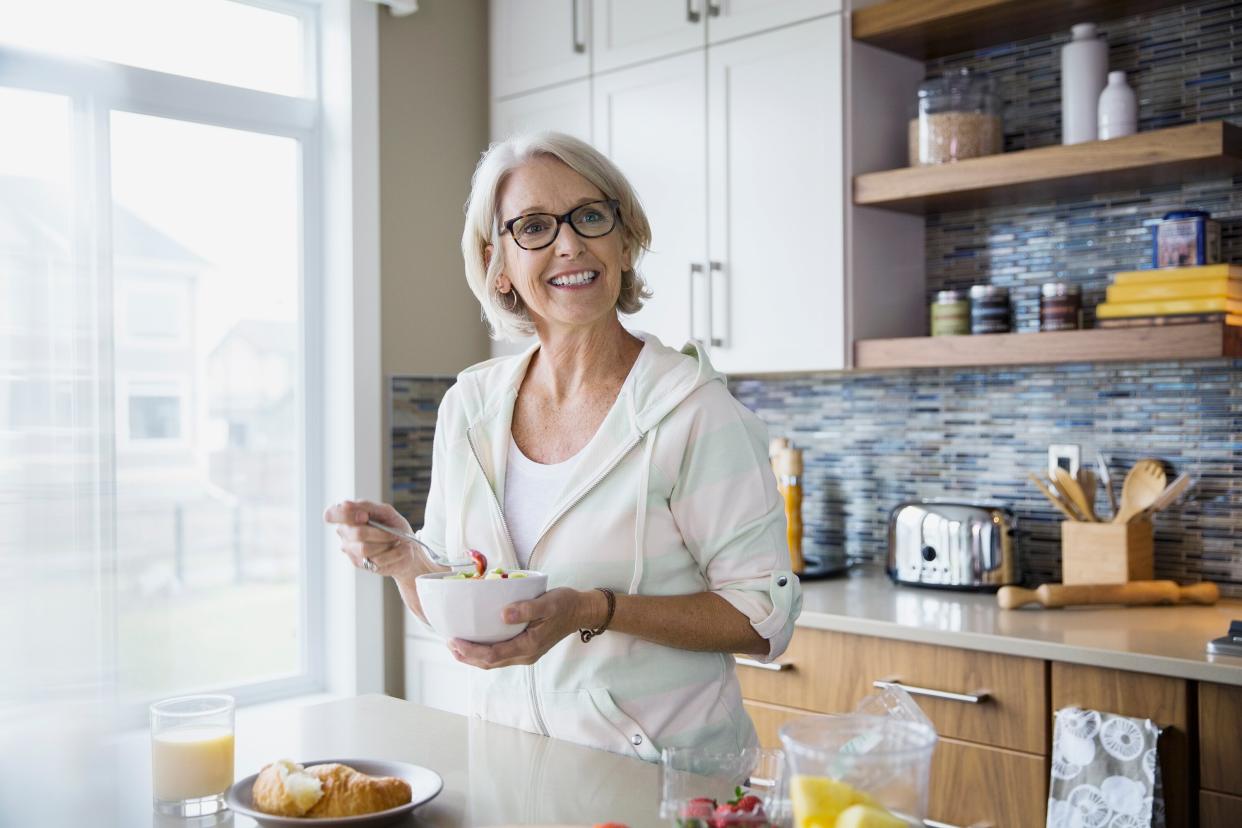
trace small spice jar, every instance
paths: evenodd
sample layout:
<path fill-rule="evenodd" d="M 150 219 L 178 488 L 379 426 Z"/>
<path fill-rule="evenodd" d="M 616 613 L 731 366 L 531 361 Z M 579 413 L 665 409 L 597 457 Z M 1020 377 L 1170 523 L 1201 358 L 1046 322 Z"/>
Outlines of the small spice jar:
<path fill-rule="evenodd" d="M 1006 333 L 1011 330 L 1010 322 L 1011 314 L 1008 288 L 985 284 L 973 286 L 970 290 L 971 310 L 971 334 L 982 334 Z"/>
<path fill-rule="evenodd" d="M 930 307 L 930 327 L 932 336 L 967 335 L 971 334 L 971 316 L 969 296 L 967 292 L 962 290 L 943 290 L 935 293 L 935 298 Z"/>
<path fill-rule="evenodd" d="M 1081 328 L 1081 289 L 1079 285 L 1063 282 L 1050 282 L 1042 285 L 1040 304 L 1040 331 L 1051 331 L 1075 330 Z"/>

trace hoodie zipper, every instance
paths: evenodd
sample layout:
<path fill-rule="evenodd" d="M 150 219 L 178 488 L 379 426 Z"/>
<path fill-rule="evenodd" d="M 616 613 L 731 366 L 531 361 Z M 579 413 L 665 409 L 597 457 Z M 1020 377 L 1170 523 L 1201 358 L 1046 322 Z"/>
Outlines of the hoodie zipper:
<path fill-rule="evenodd" d="M 640 433 L 634 437 L 624 447 L 610 464 L 603 469 L 573 500 L 557 513 L 541 532 L 533 547 L 529 565 L 532 569 L 539 545 L 559 520 L 596 488 L 625 458 L 644 438 L 644 434 Z"/>
<path fill-rule="evenodd" d="M 558 521 L 601 483 L 604 478 L 614 470 L 643 438 L 643 434 L 637 434 L 618 454 L 614 460 L 607 466 L 568 504 L 546 525 L 533 545 L 530 559 L 526 568 L 533 569 L 539 544 Z M 529 666 L 530 697 L 536 722 L 545 736 L 550 735 L 542 715 L 540 701 L 536 690 L 535 673 L 535 664 Z"/>
<path fill-rule="evenodd" d="M 542 714 L 536 690 L 535 673 L 535 665 L 528 665 L 527 675 L 528 687 L 532 715 L 541 735 L 546 736 L 550 735 Z M 490 483 L 487 487 L 495 510 L 510 546 L 516 555 L 516 548 L 504 517 L 503 508 Z M 480 457 L 473 439 L 473 433 L 471 429 L 467 429 L 467 440 L 480 471 L 486 481 L 486 474 Z"/>
<path fill-rule="evenodd" d="M 516 559 L 516 548 L 505 519 L 502 506 L 490 483 L 487 487 L 498 518 L 510 547 L 515 553 Z M 481 473 L 486 481 L 487 476 L 473 439 L 473 433 L 471 429 L 467 429 L 467 441 Z"/>

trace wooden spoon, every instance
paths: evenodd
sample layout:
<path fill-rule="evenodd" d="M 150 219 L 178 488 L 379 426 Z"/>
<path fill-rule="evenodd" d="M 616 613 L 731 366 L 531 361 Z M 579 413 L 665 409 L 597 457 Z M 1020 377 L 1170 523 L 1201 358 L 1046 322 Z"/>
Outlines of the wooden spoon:
<path fill-rule="evenodd" d="M 1080 521 L 1083 519 L 1077 514 L 1039 477 L 1032 473 L 1027 473 L 1030 479 L 1044 495 L 1048 499 L 1050 503 L 1069 519 L 1073 521 Z"/>
<path fill-rule="evenodd" d="M 1138 516 L 1156 501 L 1166 487 L 1166 475 L 1160 462 L 1151 458 L 1138 460 L 1127 474 L 1124 481 L 1119 508 L 1112 522 L 1123 524 Z"/>
<path fill-rule="evenodd" d="M 1079 471 L 1077 478 L 1078 483 L 1082 489 L 1088 506 L 1090 511 L 1089 514 L 1093 521 L 1102 522 L 1095 509 L 1098 487 L 1098 481 L 1096 475 L 1091 469 L 1083 467 Z"/>
<path fill-rule="evenodd" d="M 1075 478 L 1066 470 L 1058 466 L 1053 470 L 1058 489 L 1064 493 L 1069 500 L 1084 517 L 1088 522 L 1097 522 L 1093 509 L 1083 489 Z"/>

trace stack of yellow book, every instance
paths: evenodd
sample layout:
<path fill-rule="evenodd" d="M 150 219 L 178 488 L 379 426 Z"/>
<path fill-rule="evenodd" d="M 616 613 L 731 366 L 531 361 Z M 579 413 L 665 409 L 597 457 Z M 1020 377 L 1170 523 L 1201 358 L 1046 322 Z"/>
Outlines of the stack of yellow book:
<path fill-rule="evenodd" d="M 1120 272 L 1114 275 L 1113 284 L 1108 287 L 1106 301 L 1096 307 L 1098 327 L 1112 327 L 1218 321 L 1233 325 L 1242 325 L 1242 265 L 1228 264 L 1207 265 Z"/>

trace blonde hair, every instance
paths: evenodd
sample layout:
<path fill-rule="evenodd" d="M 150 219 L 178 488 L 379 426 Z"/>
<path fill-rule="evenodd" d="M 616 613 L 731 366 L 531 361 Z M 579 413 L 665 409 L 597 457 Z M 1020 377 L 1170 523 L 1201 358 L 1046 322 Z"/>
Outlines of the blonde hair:
<path fill-rule="evenodd" d="M 612 161 L 585 142 L 557 131 L 516 134 L 488 148 L 474 171 L 461 244 L 468 285 L 481 304 L 483 317 L 496 339 L 516 339 L 534 334 L 534 326 L 516 290 L 511 290 L 512 304 L 503 304 L 495 285 L 503 266 L 500 251 L 500 218 L 497 214 L 499 190 L 513 169 L 539 156 L 549 156 L 560 160 L 604 193 L 604 198 L 618 200 L 623 255 L 632 268 L 623 272 L 616 308 L 620 313 L 634 314 L 651 294 L 636 268 L 640 255 L 650 248 L 651 234 L 650 225 L 633 188 Z M 485 263 L 485 248 L 494 246 L 490 266 Z"/>

